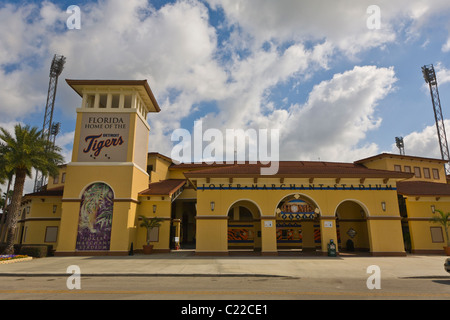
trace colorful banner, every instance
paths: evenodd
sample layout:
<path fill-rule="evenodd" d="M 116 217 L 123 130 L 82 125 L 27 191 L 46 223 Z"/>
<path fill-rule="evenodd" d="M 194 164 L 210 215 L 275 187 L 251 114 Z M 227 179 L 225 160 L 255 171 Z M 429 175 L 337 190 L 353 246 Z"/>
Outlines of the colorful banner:
<path fill-rule="evenodd" d="M 106 251 L 110 249 L 110 244 L 114 198 L 113 190 L 107 185 L 103 183 L 95 183 L 88 187 L 83 194 L 80 207 L 79 220 L 76 249 L 82 251 Z"/>

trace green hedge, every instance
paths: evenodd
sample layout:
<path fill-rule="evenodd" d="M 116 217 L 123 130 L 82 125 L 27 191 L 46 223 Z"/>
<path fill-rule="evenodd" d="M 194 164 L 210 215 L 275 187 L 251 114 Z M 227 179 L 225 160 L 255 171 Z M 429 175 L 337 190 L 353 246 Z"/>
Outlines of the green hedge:
<path fill-rule="evenodd" d="M 21 255 L 27 255 L 31 257 L 40 258 L 44 257 L 53 256 L 53 246 L 51 245 L 25 245 L 15 244 L 14 247 L 14 254 Z M 0 247 L 0 254 L 3 252 L 6 247 L 6 244 L 1 244 Z"/>
<path fill-rule="evenodd" d="M 26 245 L 22 246 L 19 252 L 20 255 L 26 255 L 31 257 L 40 258 L 47 257 L 48 255 L 48 247 L 46 246 L 31 246 Z"/>

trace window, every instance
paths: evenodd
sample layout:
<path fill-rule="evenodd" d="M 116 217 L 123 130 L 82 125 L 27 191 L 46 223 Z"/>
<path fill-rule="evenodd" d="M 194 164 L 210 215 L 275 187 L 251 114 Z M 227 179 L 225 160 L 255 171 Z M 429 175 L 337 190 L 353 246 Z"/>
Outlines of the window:
<path fill-rule="evenodd" d="M 401 166 L 399 165 L 394 165 L 394 170 L 400 172 L 401 172 Z"/>
<path fill-rule="evenodd" d="M 58 227 L 54 226 L 48 226 L 47 225 L 45 234 L 45 238 L 44 242 L 56 242 L 57 240 Z"/>
<path fill-rule="evenodd" d="M 88 95 L 86 101 L 86 108 L 94 108 L 95 100 L 95 95 Z"/>
<path fill-rule="evenodd" d="M 106 94 L 102 94 L 100 95 L 99 104 L 99 108 L 106 108 L 107 106 L 107 96 Z"/>
<path fill-rule="evenodd" d="M 435 179 L 440 179 L 439 172 L 439 170 L 437 169 L 432 169 L 433 177 Z"/>
<path fill-rule="evenodd" d="M 423 169 L 424 173 L 424 178 L 429 179 L 431 178 L 430 174 L 430 170 L 429 168 L 425 168 Z"/>
<path fill-rule="evenodd" d="M 159 227 L 155 227 L 157 228 L 153 228 L 150 232 L 150 241 L 153 242 L 159 242 Z"/>
<path fill-rule="evenodd" d="M 118 94 L 113 94 L 112 97 L 111 108 L 119 108 L 120 102 L 120 95 Z"/>
<path fill-rule="evenodd" d="M 421 171 L 420 167 L 414 167 L 414 171 L 416 179 L 417 178 L 421 178 Z"/>
<path fill-rule="evenodd" d="M 124 100 L 124 108 L 131 108 L 132 102 L 132 96 L 130 95 L 125 95 Z"/>
<path fill-rule="evenodd" d="M 409 166 L 405 166 L 404 169 L 405 172 L 410 173 L 411 173 L 411 167 Z"/>
<path fill-rule="evenodd" d="M 57 175 L 54 177 L 53 184 L 58 184 L 59 182 L 59 175 Z"/>
<path fill-rule="evenodd" d="M 434 243 L 443 243 L 444 241 L 443 232 L 441 227 L 430 227 L 430 231 L 433 244 Z"/>
<path fill-rule="evenodd" d="M 65 181 L 66 173 L 62 173 L 61 182 L 61 183 L 65 183 Z"/>

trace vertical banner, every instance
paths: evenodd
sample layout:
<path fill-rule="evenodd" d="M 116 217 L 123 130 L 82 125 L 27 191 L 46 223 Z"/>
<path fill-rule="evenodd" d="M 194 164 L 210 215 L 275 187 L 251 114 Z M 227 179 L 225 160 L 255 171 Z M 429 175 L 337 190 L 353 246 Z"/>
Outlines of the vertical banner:
<path fill-rule="evenodd" d="M 78 231 L 76 245 L 76 250 L 83 251 L 108 251 L 110 248 L 110 244 L 114 198 L 113 190 L 107 185 L 103 183 L 94 183 L 87 188 L 83 194 L 80 207 Z"/>

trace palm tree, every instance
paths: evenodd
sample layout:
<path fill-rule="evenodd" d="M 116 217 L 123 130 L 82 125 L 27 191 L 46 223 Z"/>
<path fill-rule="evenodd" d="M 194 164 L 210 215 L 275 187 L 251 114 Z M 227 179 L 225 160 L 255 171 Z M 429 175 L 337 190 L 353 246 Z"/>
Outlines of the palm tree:
<path fill-rule="evenodd" d="M 14 129 L 15 137 L 3 128 L 0 128 L 0 135 L 1 145 L 0 150 L 1 166 L 4 166 L 0 171 L 9 172 L 13 172 L 15 176 L 14 187 L 6 224 L 8 228 L 6 244 L 7 244 L 4 254 L 14 254 L 14 240 L 17 227 L 17 223 L 20 215 L 20 208 L 26 177 L 31 177 L 33 168 L 39 171 L 44 175 L 56 175 L 58 172 L 58 165 L 63 163 L 63 157 L 60 153 L 61 149 L 47 140 L 37 128 L 18 124 Z"/>

